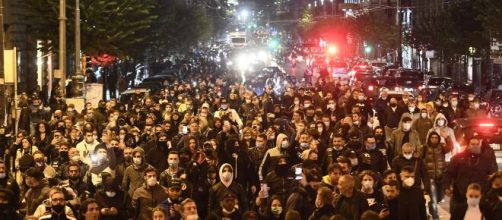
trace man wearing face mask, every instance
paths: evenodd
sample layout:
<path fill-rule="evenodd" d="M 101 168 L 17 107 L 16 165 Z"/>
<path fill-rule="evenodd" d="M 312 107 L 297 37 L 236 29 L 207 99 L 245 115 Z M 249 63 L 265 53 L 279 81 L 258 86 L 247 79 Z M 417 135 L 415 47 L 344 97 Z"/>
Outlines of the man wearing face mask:
<path fill-rule="evenodd" d="M 277 163 L 279 159 L 282 155 L 287 155 L 290 161 L 296 161 L 294 163 L 299 160 L 295 149 L 289 146 L 291 145 L 287 135 L 280 133 L 277 137 L 275 147 L 268 150 L 265 155 L 262 161 L 258 172 L 259 180 L 262 181 L 268 172 L 272 171 L 274 167 Z"/>
<path fill-rule="evenodd" d="M 231 114 L 232 121 L 236 123 L 240 128 L 241 126 L 242 128 L 243 124 L 242 120 L 236 110 L 230 108 L 229 104 L 225 98 L 222 98 L 221 101 L 220 105 L 220 109 L 214 113 L 214 117 L 217 118 L 221 118 L 225 115 Z"/>
<path fill-rule="evenodd" d="M 33 167 L 28 169 L 25 173 L 26 177 L 26 184 L 29 188 L 24 197 L 24 199 L 26 202 L 26 215 L 33 215 L 36 209 L 44 200 L 48 198 L 50 189 L 47 185 L 43 180 L 44 177 L 42 171 L 38 168 Z"/>
<path fill-rule="evenodd" d="M 419 188 L 415 186 L 415 174 L 414 167 L 410 166 L 406 166 L 401 169 L 400 174 L 400 179 L 402 186 L 399 193 L 398 200 L 399 205 L 398 210 L 398 219 L 417 220 L 426 220 L 427 218 L 425 204 L 425 200 L 423 195 L 423 191 Z"/>
<path fill-rule="evenodd" d="M 94 197 L 98 203 L 100 208 L 100 219 L 113 220 L 118 220 L 127 218 L 128 199 L 126 199 L 126 194 L 120 188 L 116 183 L 114 178 L 110 176 L 104 176 L 103 183 L 103 187 L 101 190 L 97 191 Z"/>
<path fill-rule="evenodd" d="M 92 164 L 91 157 L 92 154 L 95 148 L 99 143 L 94 137 L 93 131 L 86 131 L 85 130 L 84 135 L 85 133 L 84 140 L 77 144 L 76 147 L 80 155 L 80 159 L 85 163 L 90 166 Z"/>
<path fill-rule="evenodd" d="M 423 182 L 425 194 L 426 193 L 430 192 L 430 183 L 429 176 L 422 158 L 416 158 L 414 152 L 414 148 L 408 143 L 404 143 L 402 150 L 402 154 L 394 158 L 391 164 L 391 168 L 397 173 L 400 173 L 404 167 L 409 166 L 414 168 L 414 173 L 415 187 L 420 188 Z"/>
<path fill-rule="evenodd" d="M 38 167 L 44 174 L 45 178 L 52 178 L 56 177 L 56 170 L 52 167 L 47 165 L 45 162 L 44 154 L 40 151 L 37 151 L 33 153 L 33 158 L 35 162 L 35 167 Z"/>
<path fill-rule="evenodd" d="M 494 152 L 492 148 L 488 146 L 482 146 L 482 141 L 481 137 L 474 133 L 472 136 L 466 138 L 468 145 L 465 150 L 453 156 L 445 171 L 443 178 L 443 187 L 445 195 L 451 196 L 451 200 L 450 204 L 451 210 L 454 210 L 455 206 L 460 204 L 465 203 L 466 199 L 465 195 L 466 195 L 468 185 L 472 183 L 477 183 L 482 186 L 482 191 L 486 192 L 489 189 L 488 176 L 498 170 Z"/>
<path fill-rule="evenodd" d="M 167 134 L 163 132 L 162 132 L 157 135 L 157 139 L 155 142 L 155 146 L 153 147 L 147 152 L 146 157 L 146 161 L 150 164 L 155 164 L 156 168 L 157 169 L 162 171 L 168 168 L 167 160 L 166 159 L 171 149 L 171 143 L 168 139 Z"/>
<path fill-rule="evenodd" d="M 67 142 L 62 142 L 59 144 L 58 155 L 51 163 L 51 167 L 55 169 L 56 170 L 58 170 L 61 165 L 69 161 L 69 156 L 68 152 L 69 146 Z"/>
<path fill-rule="evenodd" d="M 426 136 L 429 136 L 432 131 L 434 131 L 440 135 L 440 142 L 445 144 L 449 146 L 453 146 L 456 141 L 455 134 L 452 128 L 448 127 L 448 121 L 446 117 L 442 113 L 438 113 L 436 116 L 433 128 L 429 129 L 429 134 Z M 446 161 L 450 161 L 451 155 L 453 153 L 453 154 L 459 151 L 460 149 L 453 148 L 451 153 L 446 154 Z"/>
<path fill-rule="evenodd" d="M 409 143 L 414 149 L 418 149 L 421 143 L 419 137 L 418 131 L 412 129 L 412 120 L 411 116 L 407 113 L 402 115 L 401 121 L 399 125 L 399 128 L 392 132 L 390 138 L 389 145 L 392 150 L 388 155 L 392 157 L 395 157 L 401 154 L 402 150 L 403 143 Z"/>
<path fill-rule="evenodd" d="M 385 126 L 385 134 L 387 135 L 386 139 L 389 139 L 393 131 L 398 129 L 398 128 L 400 124 L 400 119 L 402 119 L 402 116 L 405 111 L 402 107 L 398 106 L 398 102 L 396 98 L 392 97 L 394 98 L 391 98 L 389 104 L 386 108 L 381 121 L 380 120 L 381 125 Z"/>
<path fill-rule="evenodd" d="M 337 133 L 333 135 L 331 145 L 326 151 L 324 160 L 322 164 L 323 164 L 323 170 L 327 170 L 327 169 L 330 165 L 331 164 L 336 162 L 337 158 L 341 156 L 348 157 L 350 153 L 350 149 L 346 148 L 345 144 L 345 140 L 341 134 Z"/>
<path fill-rule="evenodd" d="M 68 202 L 73 205 L 78 205 L 80 201 L 78 201 L 78 199 L 82 199 L 82 201 L 86 199 L 84 198 L 91 195 L 86 194 L 88 193 L 87 185 L 83 180 L 80 175 L 80 170 L 78 165 L 74 164 L 70 164 L 68 168 L 68 172 L 67 176 L 69 177 L 68 179 L 61 182 L 59 186 L 68 190 L 69 192 L 70 190 L 75 194 L 75 198 Z"/>
<path fill-rule="evenodd" d="M 426 143 L 427 133 L 428 135 L 429 130 L 433 127 L 433 123 L 432 119 L 428 118 L 427 110 L 425 108 L 420 110 L 420 117 L 413 121 L 412 128 L 412 130 L 416 130 L 417 131 L 419 135 L 420 143 Z"/>
<path fill-rule="evenodd" d="M 449 107 L 445 108 L 444 111 L 444 112 L 447 117 L 448 121 L 453 121 L 453 120 L 466 117 L 464 109 L 459 105 L 458 97 L 457 96 L 453 96 L 450 100 L 450 104 Z"/>
<path fill-rule="evenodd" d="M 201 219 L 205 219 L 208 214 L 208 203 L 207 203 L 209 198 L 208 196 L 210 188 L 218 182 L 217 175 L 218 177 L 216 167 L 212 166 L 210 166 L 207 170 L 207 174 L 206 176 L 201 178 L 201 180 L 194 181 L 194 190 L 197 190 L 197 192 L 193 194 L 193 198 L 195 201 L 199 209 L 198 211 L 201 218 Z"/>
<path fill-rule="evenodd" d="M 131 204 L 133 209 L 136 210 L 134 218 L 141 220 L 147 220 L 152 219 L 152 214 L 151 210 L 163 201 L 165 201 L 168 197 L 167 193 L 165 188 L 158 184 L 156 170 L 152 167 L 147 167 L 144 172 L 144 183 L 141 187 L 136 189 L 133 195 Z"/>
<path fill-rule="evenodd" d="M 233 181 L 234 177 L 234 171 L 233 167 L 229 164 L 223 164 L 220 168 L 219 172 L 220 182 L 212 186 L 209 191 L 209 199 L 208 206 L 209 210 L 213 210 L 217 209 L 219 204 L 223 201 L 224 197 L 227 193 L 232 193 L 238 196 L 238 205 L 240 210 L 244 212 L 248 210 L 248 202 L 249 202 L 247 194 L 244 189 L 240 184 Z"/>
<path fill-rule="evenodd" d="M 173 179 L 186 179 L 186 176 L 185 169 L 179 166 L 180 164 L 179 153 L 176 151 L 170 151 L 167 158 L 168 168 L 161 172 L 160 175 L 159 182 L 162 186 L 167 187 L 169 182 Z"/>
<path fill-rule="evenodd" d="M 136 147 L 132 153 L 132 164 L 126 168 L 122 182 L 122 189 L 128 193 L 132 197 L 135 190 L 143 185 L 145 172 L 149 168 L 154 168 L 146 162 L 143 149 L 140 147 Z"/>
<path fill-rule="evenodd" d="M 271 195 L 276 195 L 280 196 L 283 201 L 288 198 L 289 194 L 294 182 L 293 178 L 290 178 L 291 166 L 288 162 L 288 158 L 285 156 L 281 156 L 275 169 L 267 174 L 263 182 L 269 187 L 268 192 Z M 265 200 L 260 202 L 266 202 Z"/>
<path fill-rule="evenodd" d="M 364 160 L 362 156 L 363 155 L 369 155 L 370 164 L 370 169 L 376 173 L 382 174 L 386 170 L 387 166 L 386 158 L 385 157 L 380 150 L 377 150 L 376 144 L 376 140 L 374 136 L 366 136 L 364 142 L 364 148 L 363 148 L 356 154 L 360 155 L 359 160 L 362 161 Z"/>
<path fill-rule="evenodd" d="M 71 208 L 65 205 L 66 201 L 62 190 L 56 187 L 50 190 L 49 197 L 48 201 L 45 201 L 44 204 L 39 205 L 33 216 L 39 219 L 56 219 L 77 220 Z"/>
<path fill-rule="evenodd" d="M 237 197 L 232 193 L 228 192 L 223 196 L 223 200 L 220 203 L 220 207 L 213 211 L 208 217 L 208 219 L 216 219 L 235 220 L 240 220 L 241 218 L 242 213 L 236 206 Z"/>

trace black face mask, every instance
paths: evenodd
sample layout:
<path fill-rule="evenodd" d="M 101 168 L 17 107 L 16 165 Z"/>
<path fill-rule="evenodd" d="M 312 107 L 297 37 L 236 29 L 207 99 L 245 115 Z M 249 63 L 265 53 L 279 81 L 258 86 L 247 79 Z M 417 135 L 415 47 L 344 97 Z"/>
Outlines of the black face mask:
<path fill-rule="evenodd" d="M 78 176 L 69 176 L 69 179 L 73 181 L 79 180 L 80 177 Z"/>
<path fill-rule="evenodd" d="M 375 135 L 376 140 L 381 141 L 383 141 L 385 138 L 383 134 L 377 134 L 379 135 Z"/>
<path fill-rule="evenodd" d="M 284 177 L 288 175 L 288 172 L 289 168 L 288 164 L 278 164 L 276 170 L 276 174 L 279 176 Z"/>
<path fill-rule="evenodd" d="M 502 188 L 496 188 L 498 189 L 493 189 L 493 190 L 498 196 L 502 196 Z"/>
<path fill-rule="evenodd" d="M 158 145 L 161 149 L 166 149 L 167 147 L 167 141 L 160 141 L 159 140 Z"/>
<path fill-rule="evenodd" d="M 113 147 L 114 153 L 116 157 L 122 157 L 123 155 L 123 150 L 117 147 L 114 147 L 114 149 Z"/>
<path fill-rule="evenodd" d="M 52 205 L 52 210 L 57 213 L 62 213 L 64 210 L 65 206 L 63 205 L 54 205 L 53 207 Z"/>
<path fill-rule="evenodd" d="M 130 163 L 132 163 L 132 156 L 126 156 L 124 157 L 125 161 L 125 162 Z"/>
<path fill-rule="evenodd" d="M 60 157 L 64 160 L 67 161 L 69 157 L 68 155 L 68 151 L 63 151 L 59 152 Z"/>

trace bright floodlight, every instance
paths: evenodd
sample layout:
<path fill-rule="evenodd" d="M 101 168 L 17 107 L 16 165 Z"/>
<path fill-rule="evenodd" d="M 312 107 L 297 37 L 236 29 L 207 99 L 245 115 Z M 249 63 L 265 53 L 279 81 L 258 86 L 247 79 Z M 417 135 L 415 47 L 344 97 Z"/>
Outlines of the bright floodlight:
<path fill-rule="evenodd" d="M 240 13 L 240 15 L 244 20 L 248 18 L 249 14 L 249 11 L 245 10 L 242 10 Z"/>

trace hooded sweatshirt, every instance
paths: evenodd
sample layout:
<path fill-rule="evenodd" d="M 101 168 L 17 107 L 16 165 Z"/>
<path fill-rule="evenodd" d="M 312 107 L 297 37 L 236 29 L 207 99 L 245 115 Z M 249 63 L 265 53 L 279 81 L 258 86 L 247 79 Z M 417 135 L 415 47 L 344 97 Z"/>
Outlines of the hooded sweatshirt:
<path fill-rule="evenodd" d="M 402 151 L 402 145 L 404 144 L 403 139 L 406 133 L 403 128 L 403 120 L 406 116 L 407 117 L 411 118 L 411 115 L 408 113 L 403 113 L 403 115 L 402 115 L 397 129 L 392 132 L 390 139 L 390 145 L 393 149 L 393 157 L 400 155 Z M 417 131 L 410 128 L 408 136 L 408 141 L 416 151 L 420 146 L 420 140 L 419 135 Z"/>
<path fill-rule="evenodd" d="M 233 175 L 234 169 L 230 164 L 226 163 L 220 167 L 219 172 L 220 182 L 212 186 L 209 191 L 209 209 L 213 209 L 213 210 L 218 208 L 220 203 L 224 198 L 227 193 L 231 193 L 237 196 L 239 204 L 239 210 L 243 211 L 243 212 L 247 211 L 248 207 L 248 201 L 247 194 L 243 187 L 238 183 L 233 181 Z M 231 177 L 226 182 L 223 177 L 223 168 L 228 167 L 232 170 Z"/>
<path fill-rule="evenodd" d="M 442 143 L 451 144 L 455 144 L 456 140 L 454 132 L 452 128 L 448 127 L 448 121 L 444 114 L 440 113 L 438 113 L 435 118 L 433 126 L 429 131 L 427 135 L 427 141 L 429 138 L 429 136 L 432 131 L 434 131 L 439 134 L 441 138 L 440 142 Z M 449 152 L 445 155 L 445 159 L 448 163 L 453 155 L 460 151 L 461 150 L 454 147 L 452 151 L 453 152 Z M 443 126 L 438 126 L 437 121 L 442 118 L 445 122 Z"/>
<path fill-rule="evenodd" d="M 259 176 L 259 180 L 262 181 L 269 171 L 273 170 L 273 165 L 275 165 L 279 158 L 283 153 L 283 151 L 281 147 L 283 141 L 288 138 L 285 134 L 281 133 L 277 136 L 275 147 L 268 150 L 267 150 L 259 168 L 258 174 Z"/>
<path fill-rule="evenodd" d="M 132 197 L 134 192 L 137 188 L 141 187 L 144 182 L 144 171 L 145 171 L 147 167 L 151 167 L 152 166 L 145 162 L 145 155 L 143 149 L 140 147 L 136 147 L 133 151 L 133 155 L 139 152 L 141 154 L 142 158 L 142 162 L 139 166 L 134 164 L 134 163 L 128 166 L 125 171 L 122 183 L 122 188 L 125 191 Z"/>

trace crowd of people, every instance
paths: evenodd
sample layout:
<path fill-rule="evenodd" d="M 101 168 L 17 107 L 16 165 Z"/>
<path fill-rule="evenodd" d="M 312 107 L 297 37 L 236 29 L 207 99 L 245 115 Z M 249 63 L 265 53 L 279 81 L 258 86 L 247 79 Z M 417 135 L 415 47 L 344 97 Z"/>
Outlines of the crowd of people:
<path fill-rule="evenodd" d="M 450 197 L 452 219 L 502 219 L 502 172 L 498 170 L 493 150 L 475 133 L 462 137 L 465 148 L 458 148 L 456 134 L 448 122 L 460 117 L 478 117 L 487 114 L 479 109 L 479 101 L 473 94 L 463 97 L 441 95 L 436 101 L 405 94 L 401 99 L 391 98 L 384 89 L 376 101 L 370 102 L 360 85 L 348 86 L 335 79 L 321 79 L 314 85 L 292 85 L 282 94 L 277 94 L 269 87 L 260 97 L 230 74 L 206 73 L 189 74 L 165 87 L 158 94 L 135 93 L 130 100 L 101 100 L 97 106 L 87 102 L 81 111 L 58 95 L 48 103 L 44 103 L 36 93 L 27 98 L 17 133 L 6 127 L 0 127 L 0 152 L 4 159 L 0 161 L 0 219 L 184 219 L 188 220 L 203 219 L 344 219 L 348 220 L 371 219 L 416 219 L 439 218 L 437 204 Z"/>

